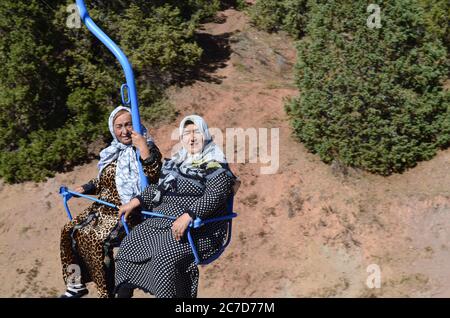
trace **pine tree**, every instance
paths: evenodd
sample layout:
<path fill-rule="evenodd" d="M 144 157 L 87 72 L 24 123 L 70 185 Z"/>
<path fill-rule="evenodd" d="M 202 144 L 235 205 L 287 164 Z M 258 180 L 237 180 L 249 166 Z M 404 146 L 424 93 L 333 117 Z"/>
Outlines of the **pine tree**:
<path fill-rule="evenodd" d="M 47 20 L 46 9 L 38 0 L 17 1 L 5 0 L 0 2 L 0 63 L 2 67 L 0 74 L 0 148 L 4 151 L 11 151 L 17 149 L 19 139 L 24 138 L 30 133 L 39 129 L 51 129 L 59 126 L 64 123 L 66 111 L 64 104 L 67 92 L 64 86 L 64 67 L 59 60 L 55 48 L 60 38 L 59 34 L 53 28 L 51 21 Z"/>
<path fill-rule="evenodd" d="M 274 32 L 282 30 L 287 32 L 297 38 L 304 35 L 307 21 L 307 13 L 308 11 L 307 0 L 258 0 L 250 10 L 250 15 L 253 22 L 258 27 L 269 32 Z"/>
<path fill-rule="evenodd" d="M 431 34 L 441 40 L 446 47 L 449 54 L 450 54 L 450 1 L 446 0 L 420 0 L 420 4 L 424 7 L 427 29 Z"/>
<path fill-rule="evenodd" d="M 301 96 L 291 101 L 286 108 L 292 119 L 292 124 L 297 136 L 311 151 L 317 153 L 326 163 L 336 159 L 347 165 L 386 175 L 414 166 L 418 161 L 430 159 L 440 147 L 447 147 L 450 141 L 449 93 L 443 91 L 442 85 L 449 71 L 446 51 L 441 42 L 433 37 L 426 31 L 425 14 L 418 2 L 413 0 L 381 1 L 381 28 L 371 28 L 366 24 L 371 12 L 367 12 L 367 1 L 312 1 L 307 31 L 308 37 L 299 42 L 296 81 Z"/>

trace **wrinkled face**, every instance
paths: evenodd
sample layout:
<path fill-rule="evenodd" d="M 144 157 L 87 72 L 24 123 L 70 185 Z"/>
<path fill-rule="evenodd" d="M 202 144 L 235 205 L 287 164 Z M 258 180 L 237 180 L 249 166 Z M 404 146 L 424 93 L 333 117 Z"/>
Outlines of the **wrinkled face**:
<path fill-rule="evenodd" d="M 124 143 L 122 144 L 128 145 L 132 143 L 131 135 L 132 129 L 132 120 L 131 115 L 129 112 L 125 112 L 120 114 L 115 118 L 113 123 L 114 133 L 119 142 Z"/>
<path fill-rule="evenodd" d="M 183 133 L 181 139 L 182 144 L 185 149 L 191 154 L 195 154 L 201 152 L 203 147 L 204 139 L 204 138 L 197 126 L 194 124 L 187 124 L 183 130 Z"/>

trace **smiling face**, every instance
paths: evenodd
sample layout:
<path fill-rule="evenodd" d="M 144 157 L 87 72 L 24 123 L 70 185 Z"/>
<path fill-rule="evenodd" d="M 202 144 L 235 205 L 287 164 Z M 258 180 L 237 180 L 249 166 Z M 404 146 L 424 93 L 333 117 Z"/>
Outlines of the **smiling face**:
<path fill-rule="evenodd" d="M 182 135 L 181 140 L 183 147 L 187 150 L 190 155 L 195 154 L 201 152 L 203 147 L 204 139 L 203 135 L 202 134 L 196 125 L 192 123 L 189 123 L 184 127 Z"/>
<path fill-rule="evenodd" d="M 114 133 L 119 142 L 123 144 L 128 145 L 132 143 L 131 135 L 132 129 L 132 121 L 131 114 L 127 111 L 122 111 L 124 112 L 119 112 L 116 116 L 113 122 L 113 125 Z"/>

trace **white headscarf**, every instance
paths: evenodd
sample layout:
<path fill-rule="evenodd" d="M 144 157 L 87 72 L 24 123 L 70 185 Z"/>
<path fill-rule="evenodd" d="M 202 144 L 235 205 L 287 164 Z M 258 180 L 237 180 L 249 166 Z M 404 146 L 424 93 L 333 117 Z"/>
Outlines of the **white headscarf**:
<path fill-rule="evenodd" d="M 110 132 L 113 137 L 113 140 L 109 146 L 100 152 L 100 159 L 98 166 L 99 171 L 98 176 L 99 177 L 106 166 L 116 160 L 117 160 L 115 180 L 116 185 L 122 204 L 128 203 L 130 200 L 141 192 L 140 185 L 140 177 L 136 153 L 132 145 L 126 145 L 118 141 L 118 140 L 114 132 L 114 118 L 119 111 L 124 110 L 128 111 L 131 115 L 131 111 L 128 107 L 119 106 L 110 114 L 108 123 Z M 147 143 L 150 147 L 153 143 L 152 137 L 147 137 Z M 143 126 L 144 136 L 146 135 L 146 130 Z"/>

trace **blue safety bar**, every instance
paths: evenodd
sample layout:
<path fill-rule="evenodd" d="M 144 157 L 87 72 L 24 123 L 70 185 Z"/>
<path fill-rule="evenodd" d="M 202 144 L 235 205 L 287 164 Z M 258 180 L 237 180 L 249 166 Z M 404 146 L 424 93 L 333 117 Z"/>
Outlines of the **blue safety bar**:
<path fill-rule="evenodd" d="M 205 265 L 210 263 L 217 259 L 223 252 L 229 244 L 231 240 L 232 226 L 232 219 L 238 215 L 233 212 L 233 203 L 234 199 L 232 195 L 227 201 L 226 207 L 227 211 L 226 215 L 219 217 L 212 218 L 204 220 L 198 217 L 192 222 L 186 231 L 187 238 L 192 250 L 197 265 Z M 191 228 L 196 229 L 201 227 L 209 223 L 218 222 L 222 222 L 224 221 L 228 221 L 227 226 L 227 237 L 225 242 L 217 252 L 212 256 L 204 260 L 201 260 L 198 253 L 191 232 Z M 145 218 L 149 218 L 154 217 L 164 218 L 172 220 L 176 220 L 176 217 L 170 216 L 165 215 L 154 211 L 153 212 L 141 211 Z M 126 223 L 124 225 L 127 231 Z"/>
<path fill-rule="evenodd" d="M 209 219 L 203 220 L 197 217 L 189 226 L 186 232 L 187 237 L 197 265 L 205 265 L 210 263 L 217 259 L 223 252 L 229 244 L 231 240 L 232 224 L 232 219 L 238 215 L 233 212 L 233 195 L 227 201 L 226 207 L 227 207 L 226 215 Z M 225 242 L 220 249 L 212 256 L 205 260 L 201 260 L 199 256 L 191 232 L 191 228 L 196 229 L 213 222 L 222 222 L 224 221 L 228 221 L 227 227 L 227 237 Z M 69 219 L 72 220 L 72 216 L 67 202 L 73 197 L 80 197 L 105 205 L 118 210 L 118 207 L 108 202 L 83 194 L 69 190 L 66 186 L 61 186 L 59 192 L 62 197 L 65 209 Z M 145 218 L 156 217 L 165 218 L 174 221 L 177 217 L 166 215 L 157 211 L 141 211 Z M 121 220 L 127 235 L 130 233 L 124 214 L 122 215 Z"/>
<path fill-rule="evenodd" d="M 76 0 L 76 2 L 81 19 L 87 27 L 114 55 L 119 61 L 123 69 L 127 83 L 121 86 L 121 95 L 124 106 L 131 106 L 131 109 L 133 128 L 137 133 L 142 134 L 143 130 L 141 125 L 135 81 L 133 70 L 129 61 L 123 52 L 94 22 L 89 15 L 88 11 L 83 0 Z M 148 181 L 143 171 L 141 163 L 139 159 L 139 152 L 136 150 L 137 160 L 138 164 L 141 184 L 141 190 L 144 190 L 148 186 Z M 126 96 L 124 95 L 126 90 Z"/>

